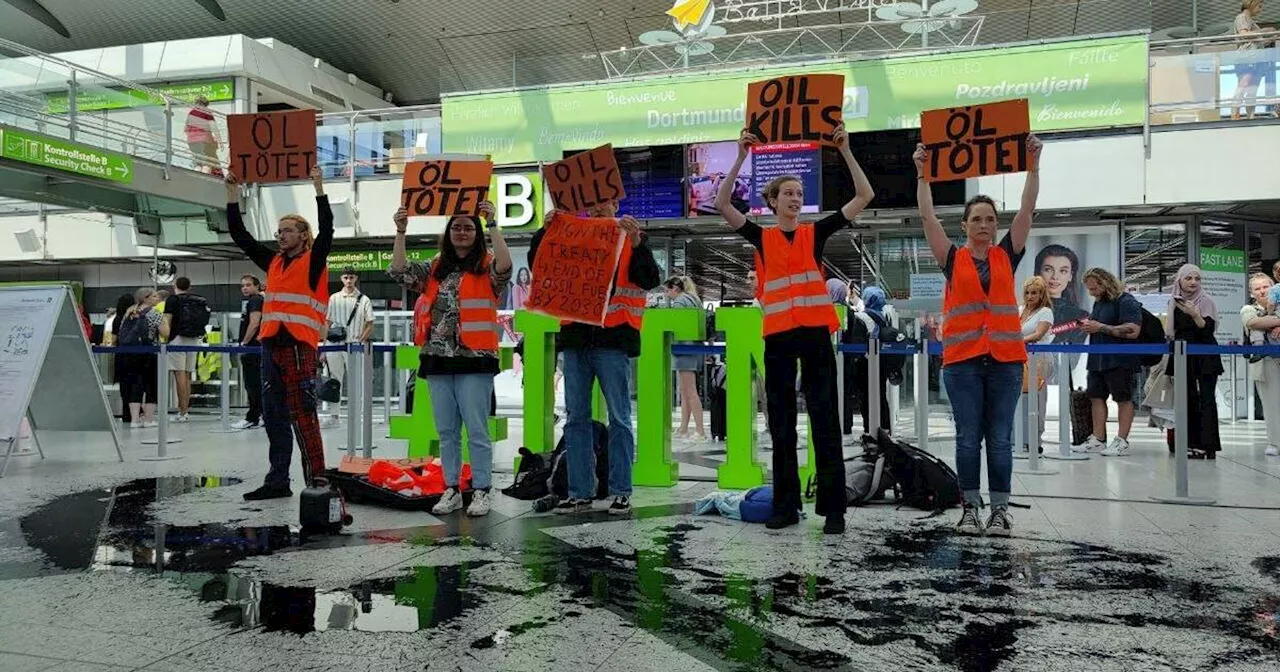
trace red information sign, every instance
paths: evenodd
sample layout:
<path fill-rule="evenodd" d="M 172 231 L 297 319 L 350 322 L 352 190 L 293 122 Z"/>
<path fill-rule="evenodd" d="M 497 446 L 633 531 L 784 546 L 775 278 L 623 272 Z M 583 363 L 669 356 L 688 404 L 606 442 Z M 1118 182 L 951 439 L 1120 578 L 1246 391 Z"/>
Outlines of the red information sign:
<path fill-rule="evenodd" d="M 923 113 L 921 135 L 926 151 L 926 180 L 930 182 L 952 180 L 996 174 L 1024 172 L 1029 168 L 1028 140 L 1030 133 L 1028 100 L 1022 99 L 987 104 L 927 111 Z"/>
<path fill-rule="evenodd" d="M 532 290 L 524 305 L 525 309 L 560 319 L 601 326 L 604 320 L 609 297 L 624 241 L 623 234 L 616 220 L 607 218 L 583 218 L 557 211 L 547 227 L 534 261 Z"/>
<path fill-rule="evenodd" d="M 410 216 L 445 216 L 477 214 L 479 203 L 487 198 L 494 165 L 489 161 L 461 161 L 436 160 L 410 163 L 406 165 L 402 186 L 402 203 Z"/>
<path fill-rule="evenodd" d="M 316 110 L 298 110 L 294 111 L 229 115 L 227 119 L 232 173 L 243 183 L 268 183 L 295 180 L 307 178 L 316 162 Z"/>
<path fill-rule="evenodd" d="M 820 142 L 825 145 L 834 145 L 833 133 L 836 126 L 841 123 L 844 94 L 844 76 L 834 74 L 813 74 L 781 77 L 749 84 L 746 114 L 747 129 L 764 144 L 791 142 Z"/>
<path fill-rule="evenodd" d="M 611 144 L 607 144 L 575 155 L 561 161 L 544 166 L 543 173 L 556 209 L 566 212 L 582 212 L 600 203 L 622 200 L 625 196 L 620 173 Z"/>

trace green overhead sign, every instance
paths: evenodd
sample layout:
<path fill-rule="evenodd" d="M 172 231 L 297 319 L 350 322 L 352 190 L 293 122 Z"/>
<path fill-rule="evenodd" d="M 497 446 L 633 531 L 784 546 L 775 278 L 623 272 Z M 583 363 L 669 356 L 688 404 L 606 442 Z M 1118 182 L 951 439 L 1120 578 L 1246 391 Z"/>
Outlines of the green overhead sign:
<path fill-rule="evenodd" d="M 0 157 L 75 174 L 123 183 L 133 183 L 134 161 L 129 156 L 9 127 L 0 127 Z"/>
<path fill-rule="evenodd" d="M 78 92 L 76 98 L 77 112 L 83 112 L 163 105 L 164 99 L 139 90 L 93 87 Z M 147 84 L 148 88 L 175 99 L 190 102 L 203 95 L 211 102 L 234 100 L 235 96 L 235 79 L 218 79 L 214 80 L 193 81 L 163 84 Z M 62 114 L 69 111 L 69 94 L 62 92 L 46 94 L 47 113 Z"/>
<path fill-rule="evenodd" d="M 359 272 L 384 271 L 389 268 L 392 257 L 392 253 L 390 249 L 372 250 L 331 252 L 327 258 L 330 274 L 340 273 L 345 267 L 350 267 Z M 435 254 L 435 250 L 425 249 L 406 250 L 407 259 L 411 262 L 428 262 Z"/>
<path fill-rule="evenodd" d="M 1032 130 L 1045 131 L 1142 125 L 1145 119 L 1148 68 L 1146 36 L 1136 36 L 955 52 L 948 54 L 823 63 L 809 66 L 709 73 L 477 94 L 449 95 L 442 99 L 443 151 L 490 155 L 496 164 L 562 160 L 565 150 L 581 150 L 612 142 L 614 148 L 688 144 L 736 139 L 744 125 L 747 84 L 786 74 L 831 73 L 845 75 L 843 118 L 850 133 L 919 127 L 921 111 L 1028 97 Z"/>

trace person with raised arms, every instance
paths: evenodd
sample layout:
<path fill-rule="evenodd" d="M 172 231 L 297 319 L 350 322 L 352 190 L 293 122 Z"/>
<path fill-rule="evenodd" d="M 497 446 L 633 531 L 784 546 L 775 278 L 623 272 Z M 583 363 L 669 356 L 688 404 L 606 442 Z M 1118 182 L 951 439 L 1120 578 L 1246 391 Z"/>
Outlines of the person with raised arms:
<path fill-rule="evenodd" d="M 1010 536 L 1012 522 L 1007 512 L 1012 474 L 1012 436 L 1016 405 L 1022 390 L 1023 364 L 1028 360 L 1014 280 L 1015 271 L 1025 252 L 1039 191 L 1039 158 L 1043 144 L 1033 135 L 1028 138 L 1029 165 L 1020 206 L 1008 233 L 996 242 L 999 220 L 994 200 L 979 194 L 965 204 L 962 225 L 967 239 L 961 247 L 953 244 L 936 214 L 930 185 L 926 180 L 926 149 L 920 143 L 913 156 L 916 169 L 918 206 L 928 244 L 945 277 L 942 332 L 943 348 L 943 381 L 951 403 L 956 429 L 956 465 L 964 506 L 956 532 L 969 535 Z M 981 448 L 985 442 L 992 511 L 985 525 L 979 520 Z"/>
<path fill-rule="evenodd" d="M 569 497 L 556 508 L 557 514 L 572 514 L 591 510 L 596 492 L 591 401 L 594 383 L 598 379 L 608 412 L 609 464 L 608 491 L 613 500 L 607 512 L 614 515 L 625 515 L 631 511 L 632 470 L 635 454 L 635 440 L 631 420 L 631 359 L 639 356 L 641 327 L 647 292 L 661 284 L 660 271 L 637 221 L 628 214 L 616 220 L 626 235 L 603 325 L 599 327 L 580 323 L 563 323 L 556 346 L 562 355 L 567 417 L 564 433 L 568 463 Z M 588 216 L 598 218 L 617 218 L 618 203 L 607 201 L 588 209 Z M 528 254 L 529 265 L 533 268 L 546 226 L 532 236 Z M 553 221 L 553 212 L 547 214 L 547 225 Z M 535 274 L 534 283 L 542 282 Z"/>
<path fill-rule="evenodd" d="M 263 486 L 244 495 L 247 501 L 292 497 L 289 476 L 294 437 L 303 456 L 304 488 L 325 471 L 325 456 L 318 418 L 316 381 L 318 345 L 323 338 L 328 287 L 327 259 L 333 242 L 333 214 L 323 188 L 323 174 L 317 165 L 310 174 L 315 191 L 319 225 L 317 233 L 300 214 L 286 214 L 277 221 L 276 251 L 257 241 L 245 226 L 238 204 L 238 180 L 230 170 L 226 177 L 227 215 L 231 238 L 253 263 L 267 273 L 267 296 L 263 307 L 259 333 L 262 346 L 263 421 L 269 442 L 270 468 Z"/>
<path fill-rule="evenodd" d="M 488 428 L 495 377 L 500 372 L 498 304 L 500 294 L 512 277 L 511 254 L 497 225 L 493 204 L 483 200 L 478 206 L 479 216 L 455 215 L 450 219 L 441 238 L 441 252 L 428 263 L 408 263 L 405 242 L 409 212 L 403 207 L 394 214 L 396 233 L 388 275 L 403 287 L 422 294 L 423 307 L 415 307 L 415 316 L 421 315 L 420 332 L 422 339 L 418 377 L 427 380 L 434 417 L 439 436 L 446 491 L 432 510 L 433 515 L 445 515 L 461 509 L 462 427 L 466 428 L 472 472 L 472 500 L 466 512 L 470 516 L 486 516 L 491 509 L 492 457 L 493 447 Z M 487 221 L 494 252 L 488 252 L 480 219 Z"/>
<path fill-rule="evenodd" d="M 848 227 L 875 196 L 871 184 L 852 153 L 844 126 L 838 125 L 833 136 L 853 178 L 856 195 L 839 210 L 814 224 L 798 222 L 804 202 L 803 183 L 797 176 L 781 176 L 767 183 L 762 196 L 777 218 L 777 226 L 761 227 L 732 206 L 732 188 L 752 146 L 760 141 L 745 128 L 740 136 L 738 157 L 717 194 L 716 206 L 730 227 L 753 245 L 758 255 L 758 277 L 763 282 L 760 299 L 764 315 L 764 361 L 768 424 L 773 446 L 773 513 L 766 526 L 774 530 L 798 524 L 802 504 L 797 455 L 797 402 L 795 383 L 799 363 L 817 463 L 817 515 L 825 516 L 824 533 L 841 535 L 845 528 L 844 513 L 846 508 L 841 424 L 837 402 L 836 363 L 831 337 L 840 325 L 820 271 L 825 243 L 834 233 Z"/>

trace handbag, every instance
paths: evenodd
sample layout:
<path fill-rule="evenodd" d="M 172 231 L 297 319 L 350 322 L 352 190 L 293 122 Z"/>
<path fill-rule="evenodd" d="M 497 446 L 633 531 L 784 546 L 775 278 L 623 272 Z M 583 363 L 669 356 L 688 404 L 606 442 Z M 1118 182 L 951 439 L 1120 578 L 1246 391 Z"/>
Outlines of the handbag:
<path fill-rule="evenodd" d="M 1156 410 L 1169 409 L 1174 408 L 1175 382 L 1173 376 L 1163 374 L 1153 375 L 1148 384 L 1145 397 L 1141 406 Z"/>
<path fill-rule="evenodd" d="M 344 343 L 347 341 L 349 329 L 352 321 L 361 304 L 361 300 L 364 298 L 362 294 L 357 293 L 355 303 L 346 321 L 345 325 L 331 324 L 326 334 L 326 341 L 330 343 Z"/>
<path fill-rule="evenodd" d="M 342 382 L 330 375 L 327 363 L 317 377 L 317 397 L 322 401 L 333 403 L 339 403 L 341 399 L 341 392 Z"/>

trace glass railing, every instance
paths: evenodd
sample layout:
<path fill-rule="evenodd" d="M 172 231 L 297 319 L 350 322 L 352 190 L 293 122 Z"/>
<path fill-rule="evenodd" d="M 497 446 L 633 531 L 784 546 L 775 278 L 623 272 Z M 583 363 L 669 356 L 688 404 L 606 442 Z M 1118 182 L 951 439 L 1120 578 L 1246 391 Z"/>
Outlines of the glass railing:
<path fill-rule="evenodd" d="M 317 140 L 317 156 L 326 176 L 343 178 L 402 173 L 405 164 L 419 155 L 435 155 L 441 152 L 441 121 L 439 105 L 321 114 L 318 119 Z"/>
<path fill-rule="evenodd" d="M 1242 37 L 1226 36 L 1152 42 L 1149 83 L 1150 123 L 1155 125 L 1214 122 L 1228 120 L 1273 117 L 1280 106 L 1276 88 L 1280 50 L 1276 45 L 1280 37 L 1280 30 Z"/>
<path fill-rule="evenodd" d="M 193 104 L 201 91 L 193 90 L 190 100 L 182 100 L 151 89 L 0 38 L 0 124 L 129 155 L 173 167 L 214 173 L 226 161 L 226 115 Z"/>

